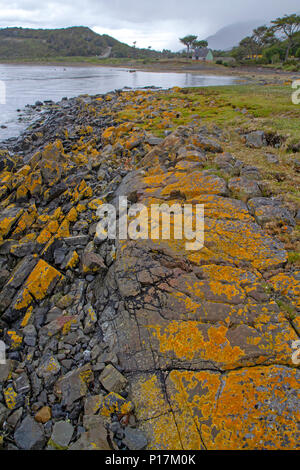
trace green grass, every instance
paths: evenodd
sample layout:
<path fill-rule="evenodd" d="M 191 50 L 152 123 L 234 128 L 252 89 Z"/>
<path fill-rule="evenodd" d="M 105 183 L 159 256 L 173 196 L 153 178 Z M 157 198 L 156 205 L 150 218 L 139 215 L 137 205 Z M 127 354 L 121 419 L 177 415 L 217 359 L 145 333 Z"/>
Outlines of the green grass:
<path fill-rule="evenodd" d="M 191 117 L 196 114 L 207 123 L 211 122 L 220 126 L 233 127 L 246 127 L 252 124 L 248 115 L 240 112 L 244 109 L 259 123 L 259 128 L 268 131 L 282 135 L 289 138 L 291 142 L 299 141 L 299 129 L 300 107 L 292 103 L 291 95 L 293 91 L 290 84 L 286 85 L 238 85 L 219 87 L 195 88 L 184 89 L 178 92 L 163 93 L 157 98 L 157 103 L 169 105 L 175 102 L 175 109 L 180 113 L 180 117 L 173 119 L 174 127 L 187 124 L 191 121 Z M 148 130 L 161 133 L 157 128 L 160 121 L 159 117 L 154 119 L 153 124 Z M 133 118 L 135 114 L 133 109 L 132 115 L 127 117 Z"/>
<path fill-rule="evenodd" d="M 288 260 L 289 264 L 298 265 L 300 261 L 300 253 L 296 252 L 289 252 L 288 255 Z"/>
<path fill-rule="evenodd" d="M 297 312 L 296 312 L 294 307 L 290 304 L 281 300 L 276 300 L 276 302 L 280 309 L 282 309 L 284 313 L 285 312 L 287 316 L 290 320 L 294 320 L 297 316 Z"/>
<path fill-rule="evenodd" d="M 119 65 L 121 66 L 125 64 L 130 63 L 134 60 L 134 62 L 138 63 L 142 63 L 142 59 L 118 58 L 99 59 L 98 57 L 94 56 L 89 57 L 79 56 L 55 56 L 53 57 L 27 58 L 19 58 L 9 59 L 0 57 L 0 62 L 11 63 L 32 63 L 36 64 L 43 63 L 61 63 L 62 65 L 75 64 L 81 64 L 83 63 L 97 65 Z"/>
<path fill-rule="evenodd" d="M 299 129 L 300 105 L 293 104 L 291 96 L 293 91 L 290 84 L 278 86 L 270 85 L 239 85 L 219 87 L 208 87 L 204 89 L 189 89 L 185 91 L 186 94 L 179 93 L 168 95 L 164 99 L 168 102 L 175 97 L 179 99 L 185 96 L 191 105 L 189 109 L 178 109 L 181 113 L 181 117 L 174 121 L 177 125 L 183 125 L 188 123 L 191 115 L 197 114 L 203 119 L 208 122 L 213 122 L 219 125 L 225 125 L 239 126 L 249 123 L 249 117 L 238 111 L 245 109 L 255 118 L 260 120 L 261 129 L 268 131 L 277 132 L 288 137 L 291 142 L 299 141 Z M 205 106 L 203 98 L 205 96 L 216 101 L 216 106 Z"/>

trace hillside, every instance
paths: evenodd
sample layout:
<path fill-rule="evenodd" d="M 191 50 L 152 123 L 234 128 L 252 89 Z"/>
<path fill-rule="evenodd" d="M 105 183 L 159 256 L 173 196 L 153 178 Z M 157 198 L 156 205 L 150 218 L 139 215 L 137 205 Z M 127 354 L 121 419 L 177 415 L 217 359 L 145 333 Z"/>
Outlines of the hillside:
<path fill-rule="evenodd" d="M 73 27 L 61 29 L 30 29 L 13 27 L 9 28 L 0 29 L 0 58 L 14 59 L 23 58 L 35 58 L 65 56 L 67 57 L 76 56 L 83 56 L 83 57 L 107 55 L 111 47 L 110 57 L 123 58 L 121 57 L 138 58 L 150 57 L 158 54 L 154 51 L 131 47 L 107 35 L 100 35 L 85 27 Z"/>
<path fill-rule="evenodd" d="M 214 35 L 210 36 L 206 39 L 209 43 L 209 47 L 216 50 L 229 50 L 238 45 L 241 40 L 248 35 L 252 34 L 253 29 L 264 24 L 266 20 L 255 20 L 257 21 L 242 22 L 229 25 L 223 28 L 218 31 Z"/>

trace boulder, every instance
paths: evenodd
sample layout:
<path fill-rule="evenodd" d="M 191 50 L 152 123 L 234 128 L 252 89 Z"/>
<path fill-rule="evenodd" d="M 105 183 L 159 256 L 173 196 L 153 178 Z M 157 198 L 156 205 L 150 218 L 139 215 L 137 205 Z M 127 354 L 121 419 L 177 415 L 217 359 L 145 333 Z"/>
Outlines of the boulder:
<path fill-rule="evenodd" d="M 9 206 L 5 209 L 2 211 L 1 209 L 0 222 L 0 237 L 6 237 L 11 231 L 14 226 L 22 215 L 24 211 L 23 208 L 14 206 L 15 205 L 10 205 L 12 206 Z"/>
<path fill-rule="evenodd" d="M 44 424 L 51 420 L 52 415 L 51 412 L 51 408 L 48 406 L 44 406 L 36 413 L 34 419 L 39 423 Z"/>
<path fill-rule="evenodd" d="M 127 379 L 114 367 L 110 364 L 105 367 L 99 378 L 100 381 L 104 388 L 110 392 L 120 393 L 123 390 L 127 383 Z"/>
<path fill-rule="evenodd" d="M 75 401 L 82 397 L 86 395 L 87 389 L 88 384 L 94 380 L 93 372 L 89 364 L 87 364 L 80 368 L 71 371 L 57 381 L 54 388 L 54 391 L 57 396 L 62 399 L 62 401 L 69 409 Z"/>
<path fill-rule="evenodd" d="M 107 268 L 102 257 L 96 253 L 92 252 L 85 252 L 82 257 L 82 270 L 84 274 L 92 273 L 96 273 L 102 270 L 106 270 Z"/>
<path fill-rule="evenodd" d="M 263 131 L 255 131 L 245 135 L 246 143 L 247 146 L 251 148 L 255 148 L 257 149 L 267 145 L 265 134 Z"/>
<path fill-rule="evenodd" d="M 148 441 L 146 436 L 143 432 L 138 429 L 135 429 L 128 426 L 129 427 L 126 427 L 124 431 L 125 435 L 123 439 L 122 440 L 123 443 L 129 450 L 136 451 L 145 449 L 147 447 Z"/>
<path fill-rule="evenodd" d="M 278 201 L 274 199 L 270 198 L 253 198 L 248 201 L 248 205 L 250 212 L 255 218 L 259 224 L 263 226 L 269 223 L 278 223 L 286 225 L 295 226 L 296 222 L 291 212 Z"/>
<path fill-rule="evenodd" d="M 48 443 L 48 448 L 56 450 L 66 450 L 72 438 L 74 431 L 72 424 L 66 421 L 60 421 L 55 423 L 53 429 L 51 437 Z"/>
<path fill-rule="evenodd" d="M 107 430 L 103 427 L 93 427 L 90 430 L 82 434 L 80 438 L 73 444 L 69 448 L 69 450 L 75 450 L 73 451 L 84 450 L 111 450 L 107 438 Z"/>
<path fill-rule="evenodd" d="M 228 185 L 229 190 L 232 192 L 233 196 L 245 202 L 247 202 L 248 199 L 261 196 L 262 194 L 259 185 L 255 181 L 249 180 L 243 177 L 237 177 L 229 180 Z"/>
<path fill-rule="evenodd" d="M 277 156 L 273 154 L 269 153 L 266 153 L 265 155 L 266 161 L 270 164 L 279 164 L 279 160 Z"/>
<path fill-rule="evenodd" d="M 14 434 L 14 439 L 16 444 L 20 449 L 25 450 L 39 450 L 43 449 L 45 442 L 45 435 L 42 426 L 35 421 L 32 417 L 28 416 L 27 415 L 20 425 L 16 430 Z"/>

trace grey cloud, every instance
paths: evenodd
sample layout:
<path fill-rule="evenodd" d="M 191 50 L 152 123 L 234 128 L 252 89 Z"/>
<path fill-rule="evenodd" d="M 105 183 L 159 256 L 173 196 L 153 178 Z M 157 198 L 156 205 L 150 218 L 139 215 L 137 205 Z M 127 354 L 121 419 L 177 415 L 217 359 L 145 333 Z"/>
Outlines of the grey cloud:
<path fill-rule="evenodd" d="M 204 37 L 215 33 L 219 28 L 240 21 L 258 20 L 267 21 L 280 15 L 299 11 L 299 0 L 248 0 L 186 0 L 182 1 L 174 0 L 101 0 L 66 0 L 62 2 L 58 0 L 45 1 L 37 0 L 14 0 L 9 2 L 0 0 L 0 26 L 45 27 L 64 27 L 76 25 L 84 25 L 94 28 L 99 32 L 103 29 L 115 33 L 116 37 L 126 41 L 125 29 L 138 37 L 142 37 L 151 44 L 151 38 L 155 44 L 161 43 L 161 47 L 168 47 L 179 48 L 178 37 L 188 33 L 194 33 Z"/>

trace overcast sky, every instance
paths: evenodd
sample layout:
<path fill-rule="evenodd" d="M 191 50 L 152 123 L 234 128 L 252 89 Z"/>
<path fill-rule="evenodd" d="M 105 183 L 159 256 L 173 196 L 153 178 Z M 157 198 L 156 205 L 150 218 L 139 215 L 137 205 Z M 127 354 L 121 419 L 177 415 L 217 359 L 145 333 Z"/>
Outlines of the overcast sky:
<path fill-rule="evenodd" d="M 154 0 L 8 0 L 0 0 L 0 27 L 15 26 L 38 28 L 48 28 L 84 25 L 101 34 L 109 34 L 118 39 L 131 45 L 136 39 L 138 47 L 146 47 L 150 46 L 154 49 L 166 48 L 176 50 L 181 48 L 178 38 L 190 33 L 205 38 L 225 26 L 236 22 L 254 20 L 270 20 L 281 15 L 299 12 L 300 8 L 300 0 Z"/>

